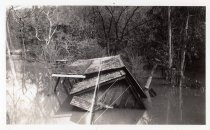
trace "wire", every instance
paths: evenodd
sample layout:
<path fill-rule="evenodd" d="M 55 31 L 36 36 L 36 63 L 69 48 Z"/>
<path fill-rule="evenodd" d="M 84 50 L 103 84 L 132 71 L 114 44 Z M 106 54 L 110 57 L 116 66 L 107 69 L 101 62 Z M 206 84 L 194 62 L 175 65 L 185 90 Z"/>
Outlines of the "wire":
<path fill-rule="evenodd" d="M 98 75 L 98 77 L 96 81 L 96 86 L 95 84 L 96 87 L 95 88 L 93 97 L 90 111 L 90 124 L 92 124 L 93 112 L 96 100 L 96 97 L 97 89 L 99 86 L 100 73 L 102 68 L 101 65 L 101 59 L 100 61 L 100 65 Z"/>
<path fill-rule="evenodd" d="M 103 93 L 103 96 L 102 94 L 98 100 L 99 101 L 108 91 L 119 79 L 118 79 L 116 80 L 115 81 L 115 82 L 111 84 L 107 90 Z"/>
<path fill-rule="evenodd" d="M 111 105 L 111 106 L 124 94 L 128 89 L 129 87 L 130 89 L 130 85 L 128 88 L 126 88 L 124 92 L 116 99 L 115 100 Z M 107 107 L 105 111 L 104 109 L 104 111 L 101 115 L 100 114 L 94 122 L 98 120 L 108 109 Z"/>
<path fill-rule="evenodd" d="M 109 87 L 98 100 L 100 100 L 108 91 L 119 79 L 116 79 L 118 80 L 114 80 L 116 81 L 109 86 Z M 84 118 L 87 113 L 88 115 L 88 111 L 84 113 L 77 122 L 78 123 Z"/>

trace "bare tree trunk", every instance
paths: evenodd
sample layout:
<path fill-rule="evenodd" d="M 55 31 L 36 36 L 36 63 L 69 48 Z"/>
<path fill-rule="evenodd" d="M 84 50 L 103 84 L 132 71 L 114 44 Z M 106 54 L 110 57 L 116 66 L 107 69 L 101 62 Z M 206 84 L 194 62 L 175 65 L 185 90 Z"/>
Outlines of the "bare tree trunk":
<path fill-rule="evenodd" d="M 169 42 L 168 40 L 169 44 L 169 70 L 172 66 L 172 45 L 171 40 L 172 36 L 171 27 L 171 17 L 170 19 L 171 15 L 171 10 L 169 6 L 168 9 L 168 28 L 169 38 Z"/>
<path fill-rule="evenodd" d="M 23 24 L 21 28 L 21 36 L 22 44 L 23 52 L 22 57 L 23 57 L 22 61 L 23 65 L 22 68 L 23 66 L 22 71 L 23 71 L 22 74 L 22 93 L 25 94 L 23 93 L 27 91 L 27 89 L 25 83 L 25 71 L 26 57 L 26 49 L 25 45 L 24 30 L 24 21 L 23 23 L 22 19 L 19 20 L 21 20 Z"/>
<path fill-rule="evenodd" d="M 107 43 L 107 55 L 110 56 L 110 45 L 108 40 Z"/>
<path fill-rule="evenodd" d="M 172 40 L 171 42 L 172 37 L 171 24 L 171 9 L 172 8 L 168 7 L 168 33 L 169 37 L 168 41 L 169 45 L 169 67 L 168 65 L 169 69 L 169 75 L 171 78 L 171 69 L 173 60 L 172 57 Z M 171 79 L 170 77 L 170 81 L 171 83 Z"/>
<path fill-rule="evenodd" d="M 190 16 L 188 11 L 188 13 L 186 22 L 185 31 L 184 40 L 184 44 L 182 50 L 181 64 L 180 67 L 180 75 L 179 90 L 179 101 L 180 117 L 180 121 L 182 121 L 182 106 L 183 102 L 182 95 L 182 84 L 185 77 L 184 74 L 185 57 L 186 55 L 186 46 L 188 39 L 188 30 L 189 18 Z"/>
<path fill-rule="evenodd" d="M 12 76 L 14 83 L 13 87 L 12 94 L 10 97 L 12 100 L 12 104 L 13 102 L 12 107 L 13 107 L 10 113 L 11 113 L 10 116 L 10 123 L 16 123 L 17 116 L 16 111 L 16 107 L 19 100 L 20 99 L 16 99 L 15 97 L 15 93 L 14 88 L 17 87 L 19 88 L 19 84 L 17 80 L 17 75 L 15 69 L 15 64 L 13 59 L 12 58 L 10 48 L 9 44 L 10 45 L 12 45 L 11 33 L 10 29 L 9 20 L 8 21 L 9 14 L 7 15 L 6 28 L 7 38 L 6 42 L 7 41 L 6 45 L 8 56 L 10 66 L 11 70 L 13 76 Z M 10 95 L 9 91 L 8 94 L 9 95 Z"/>
<path fill-rule="evenodd" d="M 22 91 L 24 95 L 24 90 L 27 91 L 27 89 L 25 85 L 25 67 L 26 53 L 25 40 L 24 35 L 24 31 L 23 33 L 24 29 L 24 23 L 23 19 L 27 17 L 27 15 L 23 16 L 21 16 L 17 15 L 15 10 L 14 10 L 12 6 L 11 10 L 12 8 L 14 12 L 13 13 L 13 18 L 15 18 L 15 21 L 20 25 L 21 29 L 20 28 L 21 35 L 20 40 L 21 38 L 23 52 L 22 55 L 22 59 L 23 57 L 22 62 L 23 64 L 22 69 L 23 73 L 22 71 Z M 16 15 L 16 18 L 17 16 L 19 20 L 16 19 L 14 15 Z"/>
<path fill-rule="evenodd" d="M 182 61 L 181 62 L 180 75 L 179 90 L 179 103 L 180 117 L 180 121 L 182 121 L 182 105 L 183 101 L 182 96 L 182 86 L 184 78 L 184 69 L 185 59 L 186 51 L 184 50 L 182 54 L 182 59 L 181 57 Z"/>

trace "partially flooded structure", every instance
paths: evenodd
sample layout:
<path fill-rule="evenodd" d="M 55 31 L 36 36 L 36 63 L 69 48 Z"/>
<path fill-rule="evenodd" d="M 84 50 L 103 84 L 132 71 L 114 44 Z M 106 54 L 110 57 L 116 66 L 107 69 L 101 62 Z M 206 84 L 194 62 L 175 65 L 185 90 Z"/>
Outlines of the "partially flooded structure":
<path fill-rule="evenodd" d="M 57 79 L 54 91 L 56 92 L 57 86 L 62 78 L 63 86 L 67 94 L 70 98 L 69 104 L 71 105 L 90 112 L 92 104 L 94 107 L 91 109 L 96 110 L 107 108 L 134 108 L 145 109 L 142 99 L 147 97 L 145 94 L 143 89 L 135 79 L 126 67 L 121 59 L 120 55 L 116 55 L 118 56 L 114 56 L 99 58 L 80 60 L 75 61 L 72 64 L 58 65 L 54 72 L 53 77 L 57 77 Z"/>

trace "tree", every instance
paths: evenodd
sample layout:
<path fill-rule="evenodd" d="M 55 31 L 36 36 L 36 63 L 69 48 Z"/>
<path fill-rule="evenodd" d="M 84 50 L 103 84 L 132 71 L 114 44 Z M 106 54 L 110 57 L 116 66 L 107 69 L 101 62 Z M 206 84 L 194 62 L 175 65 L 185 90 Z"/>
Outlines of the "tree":
<path fill-rule="evenodd" d="M 25 40 L 27 35 L 24 34 L 26 34 L 25 32 L 27 28 L 28 24 L 26 21 L 27 21 L 27 17 L 29 16 L 29 10 L 26 9 L 22 11 L 18 11 L 13 7 L 12 6 L 9 10 L 8 16 L 7 16 L 8 18 L 11 17 L 12 16 L 16 23 L 17 25 L 18 23 L 18 28 L 15 28 L 18 33 L 16 35 L 20 41 L 20 45 L 22 49 L 23 52 L 22 53 L 23 61 L 22 59 L 23 64 L 22 71 L 22 91 L 23 93 L 27 91 L 27 89 L 25 85 L 25 65 L 26 59 L 25 61 L 26 57 L 26 45 Z M 13 27 L 8 23 L 10 21 L 7 21 L 8 26 L 7 29 L 8 27 L 8 34 L 10 30 L 9 28 Z M 8 20 L 10 19 L 8 19 L 6 19 Z M 11 42 L 10 43 L 11 45 Z"/>
<path fill-rule="evenodd" d="M 169 53 L 168 51 L 169 55 L 169 67 L 168 65 L 170 72 L 170 76 L 171 74 L 171 68 L 173 63 L 171 62 L 173 62 L 172 49 L 172 40 L 171 42 L 172 37 L 171 22 L 171 9 L 172 8 L 168 7 L 168 37 L 169 41 L 168 39 L 169 49 Z"/>
<path fill-rule="evenodd" d="M 180 74 L 181 77 L 184 78 L 184 72 L 186 64 L 191 62 L 193 58 L 198 56 L 198 52 L 203 52 L 199 49 L 201 46 L 205 46 L 205 40 L 204 42 L 205 36 L 205 8 L 201 7 L 193 8 L 195 7 L 174 7 L 173 10 L 172 20 L 173 36 L 172 40 L 174 43 L 174 66 L 179 70 Z"/>
<path fill-rule="evenodd" d="M 100 45 L 103 47 L 105 47 L 107 51 L 107 55 L 111 55 L 115 54 L 127 46 L 128 41 L 129 42 L 131 34 L 137 27 L 147 23 L 141 18 L 140 12 L 146 10 L 145 8 L 135 7 L 93 7 L 92 10 L 93 14 L 94 14 L 92 18 L 94 27 L 96 28 L 96 36 Z"/>

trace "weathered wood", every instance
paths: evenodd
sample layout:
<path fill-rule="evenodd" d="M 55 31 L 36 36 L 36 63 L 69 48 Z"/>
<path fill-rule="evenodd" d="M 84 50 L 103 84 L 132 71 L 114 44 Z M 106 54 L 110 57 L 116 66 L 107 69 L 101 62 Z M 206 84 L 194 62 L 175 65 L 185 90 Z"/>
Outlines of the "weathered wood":
<path fill-rule="evenodd" d="M 74 96 L 71 101 L 70 104 L 74 106 L 78 107 L 87 111 L 90 111 L 91 107 L 91 101 L 87 100 L 87 99 L 76 96 Z M 95 104 L 93 110 L 97 110 L 101 107 L 100 106 Z"/>
<path fill-rule="evenodd" d="M 146 89 L 150 89 L 150 85 L 152 81 L 153 75 L 157 67 L 157 64 L 155 64 L 152 69 L 147 81 L 145 87 Z"/>
<path fill-rule="evenodd" d="M 78 75 L 64 74 L 52 74 L 52 77 L 62 77 L 75 78 L 86 78 L 86 76 L 84 75 Z"/>
<path fill-rule="evenodd" d="M 147 98 L 146 94 L 145 94 L 143 89 L 139 84 L 137 81 L 132 75 L 129 70 L 125 67 L 124 70 L 126 74 L 126 79 L 129 79 L 130 83 L 131 85 L 132 83 L 132 87 L 131 88 L 136 90 L 135 93 L 139 95 L 141 96 L 139 97 L 146 98 Z"/>
<path fill-rule="evenodd" d="M 97 77 L 92 77 L 94 78 L 90 78 L 78 83 L 74 85 L 73 84 L 72 92 L 71 90 L 70 94 L 73 94 L 87 89 L 92 88 L 94 87 Z M 119 70 L 121 71 L 118 71 L 106 74 L 102 74 L 100 77 L 99 85 L 100 84 L 113 80 L 114 80 L 121 77 L 125 76 L 125 72 L 123 70 Z"/>
<path fill-rule="evenodd" d="M 90 109 L 94 93 L 93 92 L 94 87 L 97 80 L 97 74 L 101 65 L 101 71 L 100 78 L 98 83 L 99 85 L 99 89 L 97 93 L 98 98 L 95 105 L 94 110 L 101 108 L 111 108 L 115 106 L 117 107 L 128 106 L 135 107 L 140 106 L 145 109 L 143 102 L 140 100 L 147 97 L 144 92 L 143 88 L 138 83 L 127 69 L 123 63 L 119 55 L 117 56 L 106 57 L 84 60 L 79 60 L 69 65 L 67 64 L 64 68 L 60 67 L 61 68 L 56 68 L 56 74 L 60 76 L 65 75 L 71 75 L 67 78 L 77 75 L 82 76 L 87 76 L 83 79 L 74 78 L 80 80 L 76 83 L 72 83 L 71 91 L 68 93 L 73 97 L 70 103 L 72 105 L 88 111 L 90 111 Z M 120 86 L 114 83 L 119 80 Z M 113 86 L 109 87 L 112 82 Z M 126 91 L 124 94 L 124 90 Z M 121 100 L 124 99 L 125 101 Z"/>
<path fill-rule="evenodd" d="M 67 117 L 71 117 L 73 115 L 70 113 L 66 113 L 64 114 L 60 114 L 51 116 L 51 117 L 56 118 L 62 118 Z"/>
<path fill-rule="evenodd" d="M 113 107 L 120 108 L 126 108 L 124 107 L 131 108 L 141 108 L 145 109 L 145 107 L 141 100 L 139 101 L 134 95 L 132 90 L 131 89 L 132 86 L 130 85 L 129 89 L 128 87 L 128 83 L 126 83 L 126 80 L 120 80 L 117 82 L 114 83 L 116 84 L 112 84 L 106 85 L 101 87 L 97 93 L 97 100 L 95 104 L 97 104 L 97 109 L 95 108 L 94 110 L 102 109 L 103 108 L 115 108 Z M 80 98 L 79 99 L 75 99 L 77 103 L 81 103 L 80 105 L 73 103 L 70 105 L 76 106 L 82 109 L 86 110 L 88 110 L 84 108 L 88 108 L 88 104 L 86 104 L 82 103 L 81 99 L 91 104 L 93 97 L 93 91 L 89 91 L 81 94 L 77 94 L 76 97 Z M 85 106 L 87 107 L 84 107 Z"/>
<path fill-rule="evenodd" d="M 99 63 L 101 59 L 101 69 L 102 67 L 101 71 L 109 70 L 114 69 L 120 68 L 124 67 L 124 65 L 119 55 L 111 57 L 109 57 L 101 58 L 93 60 L 92 64 L 89 66 L 85 72 L 85 74 L 93 73 L 98 71 L 99 67 Z"/>
<path fill-rule="evenodd" d="M 66 63 L 67 63 L 67 60 L 63 59 L 64 60 L 56 60 L 56 62 L 61 63 L 59 62 Z"/>
<path fill-rule="evenodd" d="M 56 95 L 56 89 L 58 85 L 58 84 L 60 81 L 60 77 L 58 77 L 56 81 L 56 83 L 54 88 L 54 92 Z"/>
<path fill-rule="evenodd" d="M 141 108 L 146 109 L 145 105 L 142 103 L 141 96 L 139 92 L 138 88 L 137 88 L 133 86 L 132 85 L 130 78 L 126 78 L 126 80 L 130 85 L 131 83 L 131 85 L 130 89 L 138 104 L 140 104 Z M 146 94 L 145 95 L 146 97 Z"/>
<path fill-rule="evenodd" d="M 118 56 L 113 56 L 100 58 L 88 59 L 82 60 L 78 60 L 72 63 L 73 64 L 68 64 L 68 62 L 65 66 L 58 68 L 60 67 L 53 69 L 54 73 L 59 74 L 69 74 L 67 73 L 76 74 L 82 74 L 80 75 L 88 74 L 97 73 L 99 69 L 100 64 L 102 68 L 101 71 L 103 71 L 112 70 L 124 67 L 125 66 L 122 61 L 120 55 L 116 55 Z M 101 60 L 101 64 L 100 62 Z"/>
<path fill-rule="evenodd" d="M 70 104 L 83 109 L 89 111 L 91 106 L 91 103 L 79 97 L 75 96 L 74 96 L 70 103 Z"/>

